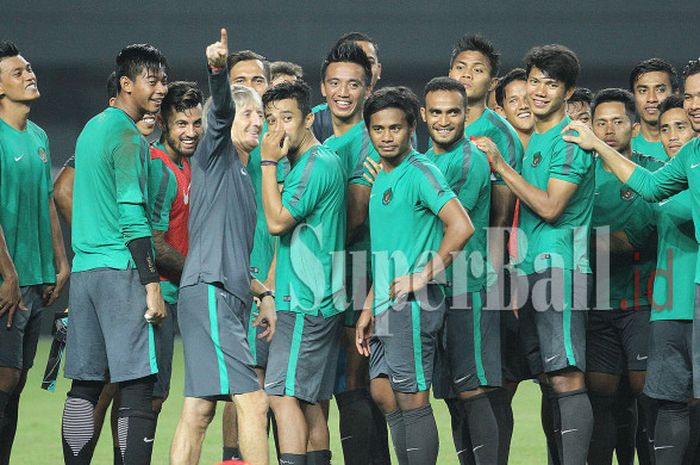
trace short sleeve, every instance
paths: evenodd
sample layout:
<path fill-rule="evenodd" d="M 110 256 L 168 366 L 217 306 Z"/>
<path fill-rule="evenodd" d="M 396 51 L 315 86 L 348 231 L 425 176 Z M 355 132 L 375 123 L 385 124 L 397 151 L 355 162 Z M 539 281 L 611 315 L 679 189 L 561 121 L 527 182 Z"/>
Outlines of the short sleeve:
<path fill-rule="evenodd" d="M 550 167 L 550 178 L 554 178 L 570 182 L 579 185 L 593 165 L 593 158 L 592 154 L 582 149 L 577 145 L 573 143 L 567 143 L 562 139 L 558 139 L 553 148 Z"/>
<path fill-rule="evenodd" d="M 467 153 L 461 157 L 455 157 L 450 165 L 451 175 L 446 178 L 456 180 L 451 182 L 451 186 L 457 197 L 464 208 L 471 211 L 475 208 L 482 194 L 483 188 L 489 188 L 490 170 L 486 156 L 469 142 L 469 146 L 465 150 L 470 150 L 470 157 Z"/>
<path fill-rule="evenodd" d="M 686 167 L 689 162 L 691 152 L 696 145 L 689 141 L 665 166 L 653 172 L 653 173 L 642 167 L 638 166 L 627 181 L 627 185 L 642 196 L 646 201 L 656 202 L 688 188 L 688 181 Z"/>
<path fill-rule="evenodd" d="M 137 238 L 151 236 L 150 225 L 146 214 L 147 200 L 145 193 L 147 186 L 148 165 L 150 159 L 146 142 L 140 135 L 134 134 L 127 137 L 115 147 L 112 154 L 115 171 L 116 194 L 119 213 L 119 223 L 121 231 L 126 243 Z"/>
<path fill-rule="evenodd" d="M 328 173 L 324 168 L 323 163 L 319 161 L 317 153 L 311 153 L 300 174 L 294 173 L 290 173 L 285 181 L 284 188 L 282 192 L 282 204 L 292 215 L 298 222 L 310 215 L 324 195 L 324 187 Z"/>
<path fill-rule="evenodd" d="M 151 164 L 149 172 L 149 212 L 152 230 L 167 231 L 169 226 L 169 219 L 171 208 L 177 194 L 177 180 L 174 174 L 168 166 L 159 159 L 157 158 L 151 160 Z"/>
<path fill-rule="evenodd" d="M 443 206 L 451 199 L 456 198 L 455 194 L 448 184 L 445 178 L 436 166 L 431 163 L 419 162 L 415 165 L 418 171 L 417 188 L 418 196 L 418 200 L 436 215 L 438 215 Z"/>

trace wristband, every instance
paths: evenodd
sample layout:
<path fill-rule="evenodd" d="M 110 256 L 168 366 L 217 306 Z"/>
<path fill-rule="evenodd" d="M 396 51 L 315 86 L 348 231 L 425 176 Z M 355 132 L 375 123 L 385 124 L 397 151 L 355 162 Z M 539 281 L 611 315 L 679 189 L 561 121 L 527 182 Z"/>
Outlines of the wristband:
<path fill-rule="evenodd" d="M 261 166 L 278 166 L 278 162 L 273 160 L 262 160 L 260 163 Z"/>
<path fill-rule="evenodd" d="M 257 296 L 261 300 L 266 297 L 269 296 L 275 299 L 275 295 L 273 291 L 271 290 L 267 290 Z"/>
<path fill-rule="evenodd" d="M 127 245 L 136 266 L 140 279 L 142 285 L 159 282 L 160 278 L 159 274 L 155 266 L 155 262 L 153 256 L 150 237 L 144 237 L 136 239 L 130 241 Z"/>

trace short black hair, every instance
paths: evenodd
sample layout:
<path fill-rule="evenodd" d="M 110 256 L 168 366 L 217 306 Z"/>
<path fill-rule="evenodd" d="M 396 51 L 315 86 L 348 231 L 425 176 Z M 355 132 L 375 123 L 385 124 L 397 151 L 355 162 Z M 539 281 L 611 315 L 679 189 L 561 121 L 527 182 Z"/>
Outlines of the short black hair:
<path fill-rule="evenodd" d="M 14 57 L 19 55 L 20 53 L 18 49 L 14 43 L 10 41 L 0 41 L 0 61 L 6 58 Z"/>
<path fill-rule="evenodd" d="M 350 32 L 342 35 L 336 42 L 336 46 L 342 43 L 347 42 L 364 42 L 371 43 L 374 48 L 377 55 L 379 51 L 379 45 L 375 40 L 365 33 L 359 32 Z"/>
<path fill-rule="evenodd" d="M 242 50 L 230 54 L 227 58 L 227 71 L 230 73 L 235 64 L 244 61 L 252 61 L 256 60 L 261 62 L 263 66 L 263 73 L 267 81 L 269 82 L 271 77 L 270 72 L 270 64 L 266 57 L 250 50 Z"/>
<path fill-rule="evenodd" d="M 378 112 L 388 108 L 396 108 L 403 112 L 409 126 L 415 126 L 420 110 L 420 105 L 417 97 L 410 89 L 404 86 L 399 86 L 395 87 L 385 87 L 373 93 L 366 101 L 363 112 L 363 116 L 366 126 L 369 127 L 371 116 Z"/>
<path fill-rule="evenodd" d="M 311 111 L 310 101 L 311 97 L 311 88 L 302 80 L 300 79 L 292 82 L 286 81 L 270 88 L 262 95 L 263 108 L 272 102 L 288 99 L 295 99 L 303 117 L 306 117 Z"/>
<path fill-rule="evenodd" d="M 582 102 L 591 105 L 594 97 L 593 93 L 590 89 L 583 87 L 577 87 L 574 91 L 571 96 L 567 101 L 567 103 L 573 103 Z"/>
<path fill-rule="evenodd" d="M 435 77 L 428 82 L 424 88 L 424 99 L 428 93 L 436 91 L 443 91 L 456 92 L 460 94 L 463 100 L 464 106 L 465 108 L 467 105 L 467 95 L 463 85 L 457 81 L 451 78 L 445 76 Z"/>
<path fill-rule="evenodd" d="M 115 70 L 109 76 L 106 85 L 107 94 L 108 100 L 117 97 L 119 90 L 119 85 Z"/>
<path fill-rule="evenodd" d="M 118 82 L 123 75 L 134 81 L 139 74 L 144 70 L 166 70 L 168 66 L 165 56 L 155 47 L 149 44 L 145 43 L 143 44 L 133 44 L 126 47 L 120 51 L 116 58 L 116 65 L 115 70 Z"/>
<path fill-rule="evenodd" d="M 632 123 L 634 123 L 636 118 L 636 114 L 634 97 L 630 91 L 622 88 L 605 88 L 596 93 L 591 103 L 591 116 L 594 117 L 596 109 L 600 104 L 611 102 L 618 102 L 624 105 L 625 112 Z"/>
<path fill-rule="evenodd" d="M 371 63 L 366 54 L 356 42 L 350 41 L 345 41 L 337 44 L 332 48 L 323 62 L 321 68 L 321 81 L 325 81 L 326 72 L 329 65 L 333 63 L 337 63 L 346 62 L 358 64 L 363 70 L 365 75 L 365 85 L 370 86 L 372 76 Z"/>
<path fill-rule="evenodd" d="M 644 60 L 637 64 L 630 73 L 629 82 L 629 87 L 630 91 L 634 92 L 634 86 L 640 77 L 642 75 L 651 72 L 662 72 L 667 73 L 673 92 L 679 91 L 679 81 L 678 74 L 674 66 L 668 62 L 660 58 L 649 58 L 651 59 Z"/>
<path fill-rule="evenodd" d="M 473 35 L 465 35 L 461 37 L 452 50 L 450 62 L 450 68 L 452 68 L 454 62 L 460 53 L 467 51 L 474 51 L 479 52 L 484 55 L 488 59 L 490 67 L 490 76 L 493 77 L 497 76 L 500 70 L 500 54 L 495 48 L 492 42 L 478 34 Z"/>
<path fill-rule="evenodd" d="M 514 81 L 522 81 L 527 82 L 527 76 L 525 70 L 522 68 L 514 68 L 501 78 L 500 78 L 497 86 L 495 90 L 495 98 L 498 105 L 502 107 L 504 102 L 505 94 L 505 89 L 507 85 Z"/>
<path fill-rule="evenodd" d="M 580 69 L 580 63 L 575 53 L 565 46 L 557 44 L 550 44 L 531 48 L 526 55 L 524 59 L 526 66 L 526 72 L 528 77 L 533 67 L 536 67 L 544 72 L 550 78 L 563 82 L 567 90 L 575 86 Z"/>
<path fill-rule="evenodd" d="M 688 79 L 687 78 L 696 74 L 700 73 L 700 58 L 697 59 L 689 60 L 687 64 L 684 67 L 682 71 L 682 78 L 684 82 Z"/>
<path fill-rule="evenodd" d="M 678 108 L 679 109 L 684 109 L 683 104 L 683 98 L 677 95 L 673 94 L 665 99 L 659 106 L 659 118 L 666 112 L 672 109 Z"/>
<path fill-rule="evenodd" d="M 270 64 L 270 80 L 272 80 L 279 75 L 286 75 L 293 76 L 299 79 L 303 78 L 303 70 L 301 66 L 297 64 L 291 62 L 283 61 L 276 61 Z"/>
<path fill-rule="evenodd" d="M 161 106 L 161 116 L 163 123 L 167 125 L 168 119 L 171 114 L 184 111 L 188 109 L 194 108 L 203 103 L 203 94 L 196 82 L 188 81 L 175 81 L 168 84 L 168 91 L 163 100 Z"/>

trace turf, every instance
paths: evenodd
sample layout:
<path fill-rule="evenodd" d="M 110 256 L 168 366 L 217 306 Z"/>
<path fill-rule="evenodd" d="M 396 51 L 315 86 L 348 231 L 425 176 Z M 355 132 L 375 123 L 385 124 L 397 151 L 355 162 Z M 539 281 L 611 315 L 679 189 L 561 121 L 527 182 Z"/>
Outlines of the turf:
<path fill-rule="evenodd" d="M 62 452 L 60 438 L 60 421 L 63 403 L 69 384 L 64 378 L 59 381 L 55 394 L 40 390 L 41 378 L 45 365 L 50 343 L 49 338 L 41 338 L 34 369 L 30 371 L 29 379 L 21 400 L 19 426 L 11 463 L 26 465 L 45 465 L 62 463 Z M 539 422 L 539 389 L 534 383 L 522 383 L 514 400 L 515 428 L 511 453 L 510 465 L 533 465 L 546 464 L 544 439 Z M 159 420 L 152 465 L 167 465 L 169 448 L 179 416 L 182 400 L 183 372 L 182 349 L 179 342 L 176 347 L 170 400 L 165 404 Z M 443 465 L 458 465 L 451 439 L 449 416 L 444 404 L 434 400 L 433 405 L 438 425 L 441 443 L 438 464 Z M 221 413 L 223 409 L 220 404 L 218 414 L 209 429 L 203 448 L 201 465 L 213 465 L 221 460 Z M 94 465 L 107 465 L 113 463 L 110 429 L 105 427 L 93 460 Z M 330 416 L 331 442 L 335 465 L 343 464 L 337 425 L 337 411 L 333 405 Z"/>

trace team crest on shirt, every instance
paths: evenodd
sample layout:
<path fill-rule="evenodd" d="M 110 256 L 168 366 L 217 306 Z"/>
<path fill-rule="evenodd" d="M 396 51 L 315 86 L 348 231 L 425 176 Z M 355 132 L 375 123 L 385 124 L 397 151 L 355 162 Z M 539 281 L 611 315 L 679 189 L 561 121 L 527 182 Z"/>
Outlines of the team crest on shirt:
<path fill-rule="evenodd" d="M 41 146 L 38 150 L 38 155 L 42 161 L 42 162 L 46 163 L 47 161 L 47 155 L 45 149 L 42 147 Z"/>
<path fill-rule="evenodd" d="M 392 201 L 393 197 L 393 192 L 391 188 L 388 188 L 384 193 L 382 199 L 382 204 L 387 205 Z"/>
<path fill-rule="evenodd" d="M 533 155 L 533 156 L 531 164 L 532 164 L 532 167 L 537 167 L 540 163 L 542 159 L 542 156 L 540 152 L 538 152 Z"/>
<path fill-rule="evenodd" d="M 634 192 L 632 189 L 628 188 L 624 188 L 620 189 L 620 197 L 622 200 L 629 201 L 633 199 L 634 197 Z"/>

